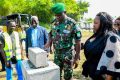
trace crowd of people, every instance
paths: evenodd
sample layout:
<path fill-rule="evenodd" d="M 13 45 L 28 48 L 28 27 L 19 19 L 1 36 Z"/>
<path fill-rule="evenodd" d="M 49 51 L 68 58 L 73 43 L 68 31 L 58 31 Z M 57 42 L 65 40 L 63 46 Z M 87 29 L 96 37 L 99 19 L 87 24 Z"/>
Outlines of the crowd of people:
<path fill-rule="evenodd" d="M 53 5 L 51 9 L 54 14 L 55 14 L 55 18 L 52 22 L 52 27 L 50 32 L 48 33 L 46 29 L 43 27 L 39 25 L 39 21 L 37 16 L 32 16 L 31 19 L 31 25 L 26 31 L 26 36 L 20 36 L 18 32 L 15 31 L 16 25 L 15 21 L 11 20 L 7 22 L 6 27 L 7 25 L 7 32 L 1 32 L 0 35 L 0 58 L 2 65 L 2 70 L 0 71 L 6 71 L 6 80 L 14 80 L 12 79 L 13 69 L 13 65 L 14 63 L 17 72 L 18 78 L 18 80 L 23 80 L 23 76 L 21 68 L 21 63 L 23 59 L 24 61 L 24 54 L 22 45 L 22 41 L 25 41 L 26 47 L 26 57 L 29 58 L 28 53 L 28 48 L 31 47 L 38 47 L 47 51 L 47 52 L 51 52 L 52 46 L 54 50 L 53 52 L 54 54 L 54 63 L 60 67 L 60 80 L 64 77 L 64 78 L 66 80 L 72 80 L 73 74 L 73 68 L 77 68 L 78 66 L 78 62 L 80 59 L 81 42 L 82 34 L 78 25 L 77 27 L 75 20 L 67 16 L 67 12 L 63 3 L 57 3 Z M 94 20 L 93 31 L 93 35 L 89 38 L 88 38 L 84 44 L 82 42 L 82 46 L 84 50 L 84 54 L 86 59 L 82 66 L 83 70 L 82 73 L 85 77 L 89 77 L 93 80 L 120 80 L 120 17 L 118 17 L 113 23 L 113 19 L 108 13 L 104 12 L 99 12 L 96 16 Z M 63 75 L 63 70 L 64 72 L 64 76 Z"/>

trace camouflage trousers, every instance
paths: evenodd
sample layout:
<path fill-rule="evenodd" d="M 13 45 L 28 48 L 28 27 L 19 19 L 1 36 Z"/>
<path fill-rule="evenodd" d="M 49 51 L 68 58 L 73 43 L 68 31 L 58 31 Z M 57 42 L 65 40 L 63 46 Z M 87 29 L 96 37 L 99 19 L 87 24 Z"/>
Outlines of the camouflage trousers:
<path fill-rule="evenodd" d="M 55 50 L 54 54 L 55 52 L 54 59 L 55 64 L 59 66 L 60 68 L 60 75 L 62 79 L 62 74 L 63 76 L 62 71 L 64 71 L 64 79 L 66 80 L 70 80 L 72 78 L 73 68 L 72 70 L 72 65 L 73 61 L 71 60 L 73 60 L 72 49 L 67 49 L 63 50 Z"/>

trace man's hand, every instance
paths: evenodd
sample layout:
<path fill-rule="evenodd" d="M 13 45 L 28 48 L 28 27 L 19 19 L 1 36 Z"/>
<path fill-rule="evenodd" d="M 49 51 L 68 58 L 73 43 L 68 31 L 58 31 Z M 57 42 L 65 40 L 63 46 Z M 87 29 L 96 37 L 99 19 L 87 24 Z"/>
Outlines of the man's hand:
<path fill-rule="evenodd" d="M 76 43 L 75 48 L 76 53 L 74 58 L 73 65 L 74 66 L 76 66 L 73 68 L 77 68 L 78 66 L 78 60 L 80 60 L 80 40 L 76 40 L 75 43 Z"/>
<path fill-rule="evenodd" d="M 84 49 L 84 43 L 81 43 L 81 50 Z"/>
<path fill-rule="evenodd" d="M 78 65 L 77 61 L 74 61 L 73 63 L 73 67 L 75 70 L 78 66 Z"/>
<path fill-rule="evenodd" d="M 21 55 L 21 59 L 24 60 L 25 59 L 24 55 Z"/>
<path fill-rule="evenodd" d="M 47 47 L 48 49 L 50 45 L 49 42 L 47 42 L 44 47 L 46 49 Z"/>
<path fill-rule="evenodd" d="M 51 48 L 50 50 L 50 54 L 53 54 L 53 52 Z"/>
<path fill-rule="evenodd" d="M 75 57 L 73 63 L 74 69 L 78 67 L 78 61 L 80 60 L 80 56 L 79 55 L 75 55 Z"/>
<path fill-rule="evenodd" d="M 10 61 L 7 61 L 6 63 L 6 67 L 10 68 L 11 66 Z"/>
<path fill-rule="evenodd" d="M 28 58 L 28 53 L 26 53 L 26 57 Z"/>

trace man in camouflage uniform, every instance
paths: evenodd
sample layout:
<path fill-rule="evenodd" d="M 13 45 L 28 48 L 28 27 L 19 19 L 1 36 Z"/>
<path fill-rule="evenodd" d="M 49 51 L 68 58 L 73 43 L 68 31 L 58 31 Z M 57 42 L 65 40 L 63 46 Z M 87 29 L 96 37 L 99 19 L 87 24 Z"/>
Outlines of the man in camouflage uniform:
<path fill-rule="evenodd" d="M 80 29 L 76 26 L 76 22 L 72 19 L 66 15 L 65 8 L 64 4 L 62 3 L 56 3 L 52 8 L 52 12 L 55 13 L 56 19 L 52 22 L 54 23 L 54 27 L 52 27 L 52 29 L 49 35 L 50 35 L 49 43 L 45 46 L 45 47 L 51 44 L 52 43 L 53 43 L 54 51 L 54 61 L 60 68 L 60 75 L 62 78 L 62 70 L 64 70 L 64 79 L 67 80 L 71 80 L 72 78 L 73 69 L 72 68 L 73 65 L 77 66 L 77 62 L 80 58 L 79 54 L 80 52 L 80 42 L 81 34 Z M 74 48 L 76 52 L 75 57 L 74 55 L 74 60 L 73 58 L 73 53 L 72 55 L 73 50 L 72 47 L 74 43 L 73 44 L 73 39 L 75 43 L 75 48 Z"/>

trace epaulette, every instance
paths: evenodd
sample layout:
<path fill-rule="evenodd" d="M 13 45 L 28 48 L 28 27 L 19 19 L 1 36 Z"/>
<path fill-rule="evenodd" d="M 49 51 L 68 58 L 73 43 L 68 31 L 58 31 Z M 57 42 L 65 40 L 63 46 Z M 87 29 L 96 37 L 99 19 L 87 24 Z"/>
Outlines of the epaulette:
<path fill-rule="evenodd" d="M 76 21 L 73 19 L 69 17 L 67 17 L 67 19 L 68 21 L 74 23 L 72 24 L 76 24 Z"/>

